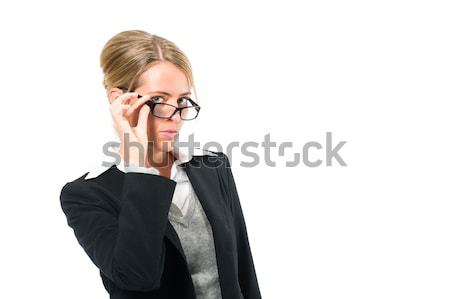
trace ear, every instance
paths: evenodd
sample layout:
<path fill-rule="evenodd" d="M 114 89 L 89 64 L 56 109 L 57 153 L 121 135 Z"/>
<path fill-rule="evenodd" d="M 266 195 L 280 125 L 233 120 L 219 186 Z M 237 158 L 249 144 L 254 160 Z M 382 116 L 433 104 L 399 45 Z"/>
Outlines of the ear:
<path fill-rule="evenodd" d="M 119 96 L 123 94 L 123 90 L 119 88 L 115 87 L 113 87 L 108 91 L 108 95 L 109 103 L 111 103 Z"/>

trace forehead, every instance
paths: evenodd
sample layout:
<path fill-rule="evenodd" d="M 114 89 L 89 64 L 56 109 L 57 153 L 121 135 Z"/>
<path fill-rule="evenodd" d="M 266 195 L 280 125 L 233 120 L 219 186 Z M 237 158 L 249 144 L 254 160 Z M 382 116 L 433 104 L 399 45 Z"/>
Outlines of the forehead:
<path fill-rule="evenodd" d="M 186 75 L 180 69 L 170 62 L 161 62 L 151 67 L 141 75 L 140 80 L 140 84 L 139 88 L 144 92 L 149 92 L 157 90 L 161 91 L 165 91 L 174 94 L 179 94 L 190 91 L 189 83 Z"/>

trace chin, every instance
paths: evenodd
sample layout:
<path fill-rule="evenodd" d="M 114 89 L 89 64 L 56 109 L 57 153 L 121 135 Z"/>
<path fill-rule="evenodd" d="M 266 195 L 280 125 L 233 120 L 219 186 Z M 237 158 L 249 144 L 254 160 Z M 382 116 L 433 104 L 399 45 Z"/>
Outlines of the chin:
<path fill-rule="evenodd" d="M 172 140 L 163 140 L 159 142 L 158 143 L 158 150 L 165 152 L 169 152 L 173 151 L 174 147 L 173 145 L 174 141 Z"/>

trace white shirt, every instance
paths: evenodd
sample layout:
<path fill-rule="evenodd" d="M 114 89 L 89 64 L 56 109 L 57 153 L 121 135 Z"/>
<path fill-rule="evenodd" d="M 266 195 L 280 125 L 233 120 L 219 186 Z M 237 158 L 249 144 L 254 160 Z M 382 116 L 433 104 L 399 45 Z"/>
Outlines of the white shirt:
<path fill-rule="evenodd" d="M 190 153 L 187 148 L 180 148 L 174 151 L 174 155 L 176 159 L 173 164 L 171 170 L 171 175 L 170 179 L 175 181 L 177 183 L 175 189 L 170 210 L 175 215 L 179 217 L 186 215 L 189 205 L 189 198 L 194 195 L 194 190 L 186 173 L 180 164 L 190 161 L 195 156 L 203 156 L 207 155 L 212 156 L 218 156 L 215 153 L 205 150 L 197 148 L 193 148 Z M 156 175 L 160 175 L 159 170 L 153 167 L 148 168 L 141 166 L 130 165 L 126 166 L 121 158 L 119 163 L 114 163 L 118 169 L 125 173 L 130 172 L 138 172 Z M 89 172 L 85 179 L 88 179 L 96 177 L 111 167 L 101 165 L 101 167 L 97 167 L 94 171 Z"/>

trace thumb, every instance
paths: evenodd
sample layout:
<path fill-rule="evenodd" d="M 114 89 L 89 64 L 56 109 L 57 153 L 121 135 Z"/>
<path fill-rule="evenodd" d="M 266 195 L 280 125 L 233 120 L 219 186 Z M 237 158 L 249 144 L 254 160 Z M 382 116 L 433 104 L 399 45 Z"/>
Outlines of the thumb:
<path fill-rule="evenodd" d="M 147 132 L 147 128 L 148 118 L 150 111 L 150 109 L 148 105 L 144 104 L 142 108 L 140 109 L 138 118 L 137 127 L 145 132 Z"/>

